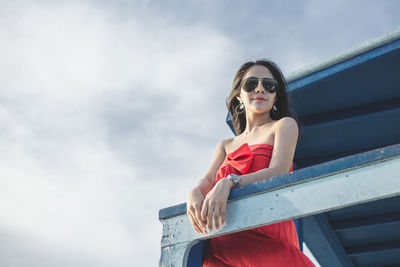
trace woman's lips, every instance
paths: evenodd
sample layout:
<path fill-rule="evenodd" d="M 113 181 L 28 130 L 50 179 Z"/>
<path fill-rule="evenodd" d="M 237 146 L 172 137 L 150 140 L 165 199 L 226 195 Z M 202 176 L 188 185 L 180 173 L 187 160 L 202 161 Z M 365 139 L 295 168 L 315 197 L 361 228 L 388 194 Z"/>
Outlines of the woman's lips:
<path fill-rule="evenodd" d="M 263 98 L 254 98 L 254 100 L 265 101 L 267 100 Z"/>

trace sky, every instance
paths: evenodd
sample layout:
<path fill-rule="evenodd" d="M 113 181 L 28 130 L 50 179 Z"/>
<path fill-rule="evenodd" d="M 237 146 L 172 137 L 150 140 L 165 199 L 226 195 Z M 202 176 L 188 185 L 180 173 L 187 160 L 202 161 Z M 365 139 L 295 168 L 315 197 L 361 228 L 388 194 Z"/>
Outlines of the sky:
<path fill-rule="evenodd" d="M 363 42 L 377 38 L 400 27 L 400 2 L 395 0 L 373 1 L 319 1 L 315 0 L 271 1 L 242 1 L 232 0 L 210 1 L 130 1 L 116 0 L 46 1 L 0 0 L 0 265 L 5 267 L 26 266 L 156 266 L 159 260 L 162 224 L 158 221 L 158 210 L 185 202 L 188 192 L 204 174 L 219 140 L 234 136 L 225 122 L 227 112 L 225 104 L 235 72 L 245 61 L 268 57 L 276 62 L 287 75 L 310 65 L 317 64 Z"/>

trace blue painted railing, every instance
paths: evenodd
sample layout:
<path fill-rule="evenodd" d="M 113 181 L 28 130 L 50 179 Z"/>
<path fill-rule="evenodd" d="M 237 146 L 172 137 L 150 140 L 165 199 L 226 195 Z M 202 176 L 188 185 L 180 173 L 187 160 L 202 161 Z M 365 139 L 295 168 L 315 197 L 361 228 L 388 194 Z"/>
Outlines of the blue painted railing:
<path fill-rule="evenodd" d="M 227 226 L 219 233 L 203 236 L 196 233 L 191 226 L 186 214 L 186 203 L 160 210 L 159 218 L 163 225 L 163 237 L 161 243 L 161 253 L 160 266 L 186 266 L 188 259 L 195 262 L 199 265 L 202 257 L 202 246 L 199 241 L 206 240 L 211 237 L 251 228 L 276 222 L 310 215 L 392 196 L 400 195 L 400 183 L 398 176 L 400 169 L 400 144 L 389 146 L 335 160 L 299 170 L 236 189 L 231 192 L 228 202 L 227 215 L 230 211 L 231 219 L 227 218 Z M 273 203 L 283 203 L 283 210 L 275 210 L 270 208 Z M 353 266 L 346 256 L 339 261 L 344 266 Z M 249 213 L 250 221 L 242 222 L 243 212 Z M 386 168 L 388 173 L 381 177 L 380 175 Z M 255 209 L 262 211 L 254 214 Z M 385 185 L 389 183 L 390 187 Z"/>
<path fill-rule="evenodd" d="M 277 189 L 283 186 L 293 185 L 309 181 L 329 175 L 332 175 L 352 168 L 359 167 L 394 157 L 400 156 L 400 144 L 397 144 L 388 146 L 365 152 L 345 157 L 335 160 L 298 170 L 294 172 L 280 175 L 254 184 L 246 185 L 231 191 L 229 198 L 229 200 L 233 200 L 245 197 L 250 195 L 272 190 Z M 186 213 L 186 203 L 181 204 L 162 209 L 159 212 L 159 219 L 164 220 L 168 218 Z"/>

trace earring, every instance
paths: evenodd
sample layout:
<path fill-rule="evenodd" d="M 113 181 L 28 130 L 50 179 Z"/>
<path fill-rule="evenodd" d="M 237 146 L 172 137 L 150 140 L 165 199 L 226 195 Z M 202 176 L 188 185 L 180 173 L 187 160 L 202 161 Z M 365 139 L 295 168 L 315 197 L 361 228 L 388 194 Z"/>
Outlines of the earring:
<path fill-rule="evenodd" d="M 239 100 L 240 103 L 239 108 L 242 109 L 244 108 L 244 106 L 243 102 L 240 98 Z"/>
<path fill-rule="evenodd" d="M 276 113 L 277 112 L 277 108 L 275 104 L 276 104 L 277 99 L 275 97 L 274 102 L 274 104 L 272 108 L 272 112 Z"/>
<path fill-rule="evenodd" d="M 239 105 L 237 106 L 236 106 L 235 110 L 236 114 L 240 114 L 244 112 L 245 108 L 244 110 L 244 105 L 242 100 L 241 99 L 237 100 L 239 101 Z"/>

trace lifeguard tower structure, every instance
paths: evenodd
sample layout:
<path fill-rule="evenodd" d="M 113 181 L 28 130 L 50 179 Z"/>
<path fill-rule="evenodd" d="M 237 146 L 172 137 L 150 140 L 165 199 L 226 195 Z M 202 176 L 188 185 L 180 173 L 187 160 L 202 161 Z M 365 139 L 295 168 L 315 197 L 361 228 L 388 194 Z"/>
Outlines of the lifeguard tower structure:
<path fill-rule="evenodd" d="M 194 231 L 186 214 L 186 203 L 160 210 L 159 218 L 163 225 L 160 266 L 201 266 L 204 242 L 209 238 L 290 219 L 295 219 L 300 242 L 305 243 L 321 266 L 400 266 L 400 29 L 375 40 L 364 43 L 331 59 L 288 76 L 290 98 L 302 124 L 301 138 L 298 144 L 294 160 L 296 171 L 232 190 L 227 207 L 227 225 L 217 234 L 202 236 Z"/>

